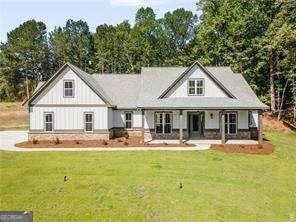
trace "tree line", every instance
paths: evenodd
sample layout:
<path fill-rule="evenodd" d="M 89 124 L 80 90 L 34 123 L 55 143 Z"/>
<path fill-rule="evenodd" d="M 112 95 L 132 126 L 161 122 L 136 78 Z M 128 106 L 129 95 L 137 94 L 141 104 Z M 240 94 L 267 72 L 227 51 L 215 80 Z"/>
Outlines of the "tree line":
<path fill-rule="evenodd" d="M 253 89 L 263 102 L 270 105 L 271 112 L 280 118 L 285 117 L 295 122 L 296 114 L 296 6 L 295 0 L 200 0 L 197 4 L 197 10 L 202 13 L 199 17 L 192 12 L 181 8 L 167 13 L 161 18 L 157 18 L 151 7 L 141 8 L 136 12 L 134 26 L 125 20 L 117 25 L 98 24 L 95 33 L 90 32 L 88 25 L 85 21 L 78 21 L 68 20 L 64 27 L 57 27 L 52 31 L 48 33 L 44 23 L 33 20 L 27 21 L 7 34 L 7 42 L 0 45 L 0 100 L 21 100 L 33 91 L 38 81 L 45 81 L 67 61 L 90 73 L 138 73 L 143 66 L 187 66 L 197 59 L 204 65 L 219 66 L 231 66 L 234 72 L 242 73 Z"/>

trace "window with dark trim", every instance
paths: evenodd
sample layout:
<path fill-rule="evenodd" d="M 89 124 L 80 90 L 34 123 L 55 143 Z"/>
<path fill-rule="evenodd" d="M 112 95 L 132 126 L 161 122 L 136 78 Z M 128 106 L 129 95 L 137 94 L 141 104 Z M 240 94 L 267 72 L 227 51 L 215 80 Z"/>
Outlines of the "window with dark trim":
<path fill-rule="evenodd" d="M 172 113 L 170 112 L 156 112 L 155 115 L 155 132 L 158 134 L 168 134 L 172 133 Z"/>
<path fill-rule="evenodd" d="M 93 132 L 93 126 L 94 120 L 93 113 L 89 112 L 90 113 L 84 113 L 84 126 L 85 132 Z"/>
<path fill-rule="evenodd" d="M 74 80 L 64 80 L 64 97 L 69 98 L 75 97 L 74 96 Z"/>
<path fill-rule="evenodd" d="M 204 95 L 204 79 L 189 79 L 188 82 L 188 95 L 197 95 L 199 96 Z"/>
<path fill-rule="evenodd" d="M 252 111 L 249 111 L 248 114 L 248 125 L 251 126 L 253 125 L 253 118 Z"/>
<path fill-rule="evenodd" d="M 46 113 L 44 113 L 44 131 L 48 132 L 52 132 L 53 130 L 53 113 L 49 112 L 51 113 L 48 112 Z"/>
<path fill-rule="evenodd" d="M 132 112 L 125 112 L 125 128 L 128 129 L 132 129 Z"/>
<path fill-rule="evenodd" d="M 226 113 L 225 116 L 225 133 L 228 134 L 237 134 L 237 113 Z"/>

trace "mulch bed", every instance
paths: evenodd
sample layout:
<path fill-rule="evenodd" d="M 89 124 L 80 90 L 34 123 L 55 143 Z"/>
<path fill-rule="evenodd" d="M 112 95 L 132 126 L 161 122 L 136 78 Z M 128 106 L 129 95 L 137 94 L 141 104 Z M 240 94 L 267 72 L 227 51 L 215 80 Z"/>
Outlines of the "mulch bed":
<path fill-rule="evenodd" d="M 195 145 L 185 143 L 183 144 L 169 144 L 165 143 L 155 144 L 142 143 L 140 138 L 129 138 L 121 137 L 123 138 L 119 138 L 108 140 L 96 140 L 82 141 L 78 140 L 72 141 L 35 141 L 35 143 L 32 142 L 34 141 L 27 141 L 15 144 L 16 147 L 25 148 L 101 148 L 124 147 L 184 147 L 193 146 Z"/>
<path fill-rule="evenodd" d="M 224 144 L 226 145 L 215 144 L 211 145 L 211 149 L 221 151 L 227 153 L 241 153 L 254 154 L 267 155 L 273 153 L 275 149 L 274 145 L 270 144 L 272 143 L 265 142 L 261 145 L 257 144 L 244 145 L 240 144 Z"/>

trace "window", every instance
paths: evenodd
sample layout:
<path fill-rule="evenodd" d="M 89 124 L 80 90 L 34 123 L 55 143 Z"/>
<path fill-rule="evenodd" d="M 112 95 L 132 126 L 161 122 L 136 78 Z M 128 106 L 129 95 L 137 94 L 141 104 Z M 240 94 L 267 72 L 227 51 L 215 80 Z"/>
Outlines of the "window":
<path fill-rule="evenodd" d="M 228 134 L 236 134 L 237 132 L 237 114 L 235 113 L 226 113 L 225 116 L 225 133 Z"/>
<path fill-rule="evenodd" d="M 195 95 L 195 80 L 189 80 L 188 87 L 188 94 L 191 95 Z"/>
<path fill-rule="evenodd" d="M 159 134 L 170 134 L 172 131 L 172 113 L 168 112 L 156 112 L 155 115 L 155 132 Z"/>
<path fill-rule="evenodd" d="M 74 80 L 65 80 L 64 83 L 64 97 L 74 97 Z"/>
<path fill-rule="evenodd" d="M 84 126 L 85 124 L 84 128 L 86 132 L 93 132 L 93 124 L 94 120 L 93 117 L 93 113 L 85 113 L 84 116 Z"/>
<path fill-rule="evenodd" d="M 131 129 L 132 127 L 132 112 L 125 112 L 125 128 L 127 129 Z"/>
<path fill-rule="evenodd" d="M 188 95 L 204 95 L 204 79 L 189 79 L 188 82 Z"/>
<path fill-rule="evenodd" d="M 47 132 L 52 132 L 53 130 L 53 113 L 45 113 L 44 116 L 44 130 Z"/>
<path fill-rule="evenodd" d="M 253 125 L 253 118 L 252 113 L 250 110 L 248 113 L 248 125 L 251 126 Z"/>

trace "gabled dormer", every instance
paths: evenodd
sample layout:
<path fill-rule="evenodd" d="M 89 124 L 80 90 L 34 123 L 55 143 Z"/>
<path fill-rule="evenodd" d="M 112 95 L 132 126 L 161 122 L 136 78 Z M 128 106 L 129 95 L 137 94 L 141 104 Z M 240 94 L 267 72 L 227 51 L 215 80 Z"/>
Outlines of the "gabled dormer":
<path fill-rule="evenodd" d="M 159 98 L 166 98 L 198 97 L 222 97 L 235 98 L 231 92 L 220 82 L 204 67 L 200 63 L 196 62 L 184 71 L 167 89 L 163 92 Z"/>

